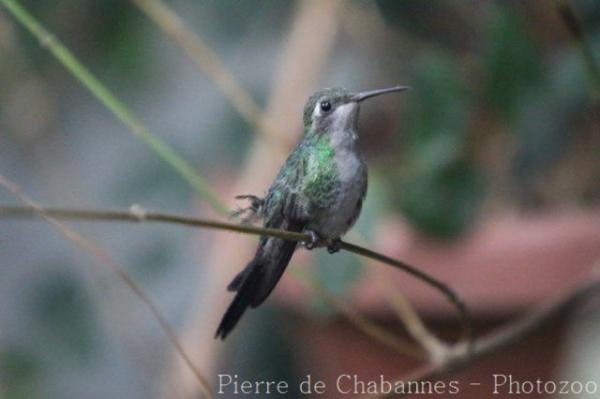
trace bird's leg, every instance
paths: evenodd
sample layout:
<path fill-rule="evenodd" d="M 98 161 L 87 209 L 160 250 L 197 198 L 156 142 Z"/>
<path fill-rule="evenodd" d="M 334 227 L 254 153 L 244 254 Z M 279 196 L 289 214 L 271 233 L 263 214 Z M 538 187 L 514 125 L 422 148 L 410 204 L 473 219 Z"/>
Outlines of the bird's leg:
<path fill-rule="evenodd" d="M 260 217 L 265 200 L 256 196 L 252 195 L 239 195 L 234 198 L 236 199 L 245 200 L 249 200 L 250 206 L 244 208 L 240 208 L 230 214 L 230 218 L 240 218 L 243 224 L 249 224 L 254 222 Z"/>
<path fill-rule="evenodd" d="M 333 254 L 337 252 L 341 249 L 341 240 L 339 237 L 331 240 L 327 247 L 327 251 L 331 254 Z"/>

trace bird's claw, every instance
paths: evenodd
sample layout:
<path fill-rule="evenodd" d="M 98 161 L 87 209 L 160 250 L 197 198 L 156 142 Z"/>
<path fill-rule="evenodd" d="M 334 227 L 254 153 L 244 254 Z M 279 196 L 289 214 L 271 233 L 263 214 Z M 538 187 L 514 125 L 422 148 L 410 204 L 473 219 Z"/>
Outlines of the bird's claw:
<path fill-rule="evenodd" d="M 331 242 L 327 245 L 327 251 L 331 254 L 333 254 L 337 252 L 341 249 L 341 240 L 340 238 L 336 238 L 329 241 Z"/>

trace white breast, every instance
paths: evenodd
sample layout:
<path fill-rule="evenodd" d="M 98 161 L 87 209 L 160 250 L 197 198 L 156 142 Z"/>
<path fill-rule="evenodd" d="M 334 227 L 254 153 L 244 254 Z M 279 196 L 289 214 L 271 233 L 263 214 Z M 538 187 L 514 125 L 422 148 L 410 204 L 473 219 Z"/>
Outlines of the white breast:
<path fill-rule="evenodd" d="M 335 158 L 338 171 L 338 177 L 341 184 L 341 190 L 339 191 L 334 205 L 328 208 L 319 219 L 317 230 L 325 237 L 330 238 L 336 238 L 342 236 L 351 225 L 356 215 L 358 203 L 361 201 L 364 193 L 366 181 L 364 177 L 365 171 L 363 162 L 355 152 L 337 151 Z"/>
<path fill-rule="evenodd" d="M 357 154 L 353 151 L 345 151 L 344 150 L 336 152 L 335 159 L 338 174 L 340 181 L 344 183 L 356 182 L 357 174 L 363 172 L 359 169 L 362 167 L 362 163 Z"/>

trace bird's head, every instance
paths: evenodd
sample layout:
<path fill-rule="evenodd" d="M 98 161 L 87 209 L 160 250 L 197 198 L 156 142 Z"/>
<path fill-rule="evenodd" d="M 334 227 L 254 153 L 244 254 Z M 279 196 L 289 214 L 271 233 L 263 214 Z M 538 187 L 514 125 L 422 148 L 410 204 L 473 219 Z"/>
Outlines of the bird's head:
<path fill-rule="evenodd" d="M 383 94 L 403 91 L 409 88 L 406 86 L 398 86 L 394 87 L 357 93 L 352 93 L 343 88 L 329 88 L 318 91 L 311 95 L 306 104 L 304 110 L 304 125 L 307 132 L 320 134 L 339 129 L 351 129 L 356 127 L 360 103 L 365 100 Z"/>

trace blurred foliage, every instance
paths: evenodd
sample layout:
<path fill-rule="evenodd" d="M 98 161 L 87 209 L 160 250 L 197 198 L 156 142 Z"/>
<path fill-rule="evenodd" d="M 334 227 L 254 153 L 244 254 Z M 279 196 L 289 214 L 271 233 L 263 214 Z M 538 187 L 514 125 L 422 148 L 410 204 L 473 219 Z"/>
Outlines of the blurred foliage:
<path fill-rule="evenodd" d="M 38 387 L 37 380 L 40 374 L 39 364 L 39 360 L 26 351 L 16 348 L 12 348 L 6 351 L 0 351 L 0 396 L 4 398 L 17 399 L 34 399 L 43 397 Z"/>
<path fill-rule="evenodd" d="M 60 356 L 83 365 L 93 357 L 96 344 L 95 327 L 92 308 L 90 300 L 80 284 L 70 274 L 58 273 L 49 275 L 37 288 L 31 306 L 31 310 L 38 325 L 36 329 L 42 332 L 48 349 Z"/>
<path fill-rule="evenodd" d="M 180 237 L 164 237 L 160 237 L 150 238 L 149 241 L 143 243 L 143 247 L 135 252 L 137 256 L 133 262 L 134 266 L 133 275 L 137 281 L 152 280 L 157 280 L 166 275 L 169 271 L 170 264 L 169 260 L 175 258 L 178 247 L 175 239 Z"/>
<path fill-rule="evenodd" d="M 525 30 L 523 16 L 514 8 L 497 6 L 491 9 L 487 24 L 488 34 L 486 50 L 483 55 L 485 64 L 486 81 L 484 87 L 484 97 L 488 105 L 502 117 L 509 121 L 513 120 L 521 105 L 519 99 L 531 89 L 543 83 L 543 71 L 541 53 L 529 33 Z"/>
<path fill-rule="evenodd" d="M 41 0 L 31 0 L 22 2 L 40 21 L 45 21 L 49 29 L 76 53 L 88 58 L 93 70 L 101 76 L 119 80 L 120 84 L 139 89 L 150 77 L 147 73 L 148 52 L 144 45 L 146 32 L 141 28 L 144 18 L 129 2 L 118 0 L 86 1 L 78 2 L 78 7 L 73 7 L 72 0 L 58 0 L 50 2 Z M 30 55 L 34 57 L 34 65 L 54 70 L 61 68 L 33 38 L 24 35 L 23 39 Z"/>
<path fill-rule="evenodd" d="M 395 202 L 405 218 L 418 230 L 431 237 L 450 238 L 464 233 L 475 223 L 490 186 L 496 185 L 492 191 L 498 192 L 498 183 L 486 176 L 487 161 L 478 153 L 490 137 L 509 132 L 501 141 L 513 145 L 516 151 L 505 155 L 511 162 L 507 196 L 515 195 L 516 202 L 528 206 L 548 205 L 541 199 L 553 192 L 547 179 L 557 173 L 561 161 L 569 154 L 575 143 L 582 140 L 595 142 L 594 129 L 584 128 L 597 108 L 587 89 L 593 84 L 586 75 L 585 64 L 575 42 L 562 25 L 558 26 L 556 36 L 563 30 L 564 40 L 561 45 L 543 42 L 545 32 L 539 31 L 546 21 L 530 24 L 532 15 L 537 7 L 539 15 L 546 15 L 540 10 L 553 5 L 528 2 L 488 3 L 486 7 L 467 11 L 462 4 L 435 1 L 429 2 L 408 1 L 402 2 L 378 1 L 384 19 L 402 33 L 412 35 L 421 47 L 418 54 L 410 63 L 411 85 L 417 89 L 406 97 L 408 104 L 399 136 L 402 148 L 401 167 L 395 170 L 386 165 L 385 172 L 393 182 Z M 577 7 L 583 12 L 584 31 L 593 48 L 599 49 L 597 37 L 589 34 L 598 29 L 591 21 L 597 6 L 584 2 Z M 589 189 L 580 183 L 580 200 L 597 203 L 598 198 L 590 198 L 598 189 Z M 489 126 L 489 131 L 473 131 L 473 126 Z M 587 181 L 598 188 L 591 174 Z M 466 15 L 477 16 L 479 20 L 467 20 Z M 553 21 L 561 22 L 557 12 Z"/>
<path fill-rule="evenodd" d="M 144 47 L 144 38 L 145 32 L 141 27 L 145 21 L 142 15 L 132 8 L 130 3 L 119 0 L 104 0 L 106 1 L 91 3 L 91 9 L 86 13 L 88 17 L 86 22 L 93 24 L 97 27 L 89 31 L 96 34 L 88 39 L 93 45 L 93 52 L 94 64 L 101 62 L 106 65 L 109 73 L 118 76 L 126 76 L 126 79 L 119 79 L 126 83 L 137 83 L 136 88 L 150 79 L 148 64 L 147 51 Z M 86 47 L 90 51 L 89 43 Z"/>
<path fill-rule="evenodd" d="M 414 85 L 419 88 L 412 96 L 408 114 L 409 118 L 404 133 L 404 174 L 399 177 L 395 191 L 399 206 L 407 220 L 424 233 L 436 237 L 447 238 L 463 233 L 473 222 L 483 198 L 483 186 L 477 167 L 468 159 L 467 146 L 467 127 L 471 113 L 471 100 L 457 70 L 456 61 L 448 55 L 440 53 L 432 53 L 415 62 Z"/>
<path fill-rule="evenodd" d="M 412 36 L 433 48 L 446 48 L 456 51 L 462 51 L 474 46 L 472 40 L 474 32 L 472 21 L 465 21 L 462 9 L 471 5 L 463 3 L 438 0 L 421 1 L 417 0 L 400 1 L 378 0 L 376 2 L 386 23 L 399 29 L 404 33 Z"/>
<path fill-rule="evenodd" d="M 28 327 L 31 331 L 27 335 L 36 337 L 36 342 L 27 346 L 17 345 L 0 348 L 0 397 L 10 399 L 40 398 L 49 397 L 47 391 L 41 387 L 50 374 L 61 368 L 90 366 L 96 354 L 95 350 L 97 341 L 96 328 L 92 303 L 77 280 L 69 274 L 58 272 L 53 272 L 45 275 L 34 289 L 29 290 L 28 316 L 32 321 Z"/>

